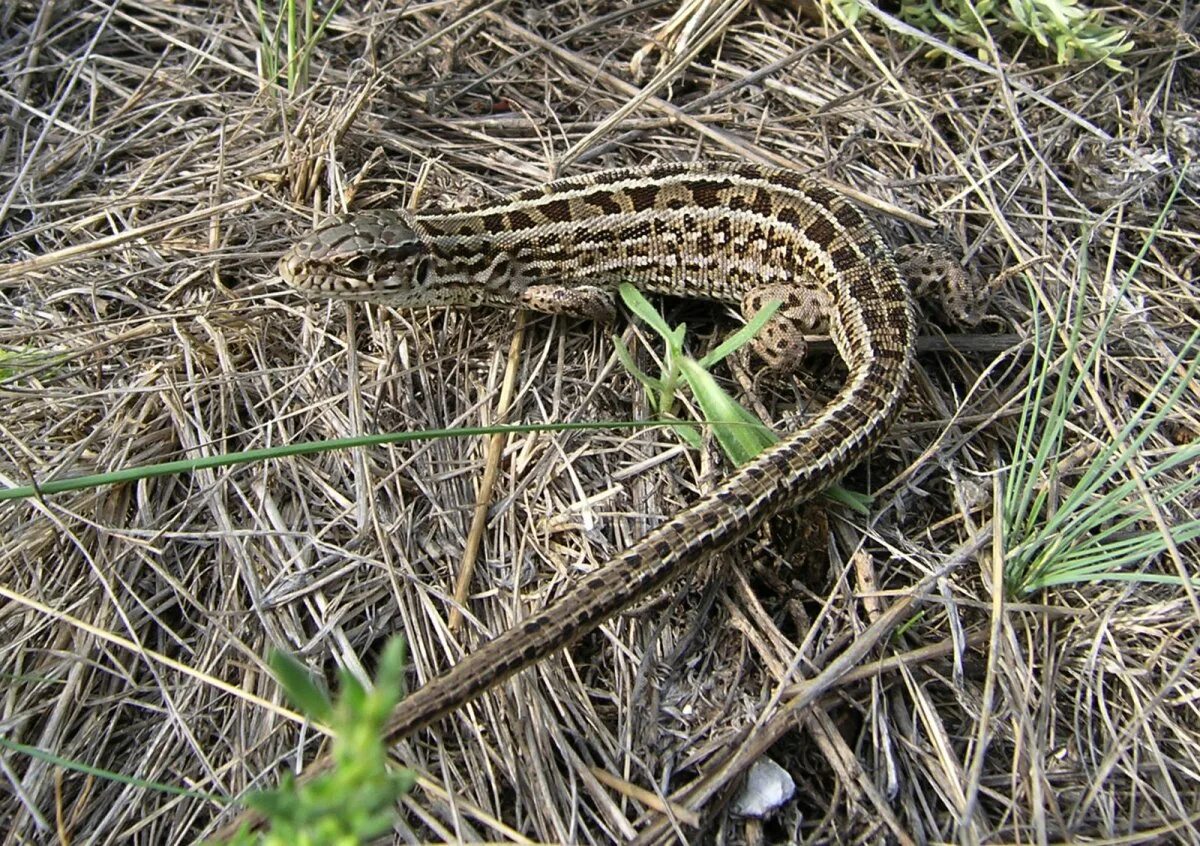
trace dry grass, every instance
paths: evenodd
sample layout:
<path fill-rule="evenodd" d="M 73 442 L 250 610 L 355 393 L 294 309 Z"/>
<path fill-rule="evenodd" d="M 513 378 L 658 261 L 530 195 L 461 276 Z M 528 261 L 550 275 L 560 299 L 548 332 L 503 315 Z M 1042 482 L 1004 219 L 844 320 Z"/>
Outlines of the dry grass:
<path fill-rule="evenodd" d="M 769 3 L 745 5 L 697 33 L 634 108 L 629 62 L 671 5 L 496 3 L 474 8 L 442 2 L 339 12 L 313 58 L 312 84 L 290 102 L 256 78 L 253 3 L 46 2 L 0 9 L 6 122 L 0 142 L 0 346 L 36 359 L 0 378 L 0 482 L 11 485 L 202 455 L 366 433 L 492 422 L 516 324 L 512 314 L 308 306 L 274 284 L 272 260 L 315 217 L 342 204 L 403 204 L 427 164 L 421 202 L 455 203 L 545 181 L 552 162 L 574 158 L 571 170 L 662 159 L 733 158 L 783 163 L 863 192 L 894 240 L 941 240 L 986 274 L 1041 257 L 1027 275 L 1051 304 L 1080 282 L 1081 237 L 1092 240 L 1086 296 L 1106 301 L 1185 167 L 1184 188 L 1126 298 L 1075 418 L 1077 443 L 1125 418 L 1197 325 L 1198 175 L 1186 152 L 1198 150 L 1196 13 L 1161 0 L 1114 14 L 1138 33 L 1129 74 L 1052 66 L 1034 43 L 1002 42 L 1004 77 L 991 62 L 929 62 L 877 21 L 857 36 Z M 769 751 L 798 780 L 798 797 L 764 828 L 725 815 L 721 777 L 698 809 L 711 838 L 910 841 L 1200 840 L 1200 696 L 1195 683 L 1200 621 L 1194 594 L 1178 589 L 1099 584 L 1046 593 L 1023 605 L 993 603 L 992 479 L 1011 440 L 1028 358 L 1029 304 L 1021 281 L 1010 281 L 980 332 L 1017 338 L 1001 355 L 966 337 L 953 352 L 925 353 L 902 422 L 848 485 L 879 493 L 869 519 L 813 504 L 659 597 L 396 750 L 423 777 L 396 838 L 588 842 L 697 836 L 631 790 L 675 796 L 731 752 Z M 271 645 L 297 652 L 321 671 L 370 665 L 387 634 L 408 633 L 418 685 L 695 496 L 722 468 L 657 432 L 515 436 L 504 447 L 462 631 L 452 635 L 445 620 L 484 465 L 485 438 L 291 458 L 0 505 L 0 736 L 85 765 L 230 798 L 316 756 L 322 741 L 283 711 L 262 659 Z M 183 843 L 210 833 L 221 820 L 219 803 L 89 776 L 6 750 L 0 758 L 0 818 L 11 820 L 5 842 Z M 600 328 L 536 316 L 520 332 L 512 420 L 623 419 L 646 411 Z M 818 359 L 805 385 L 744 388 L 775 419 L 827 397 L 838 377 Z M 862 666 L 793 713 L 780 704 L 839 659 Z M 1181 444 L 1199 433 L 1193 390 L 1168 431 Z M 889 638 L 869 627 L 897 608 L 911 625 Z M 1194 570 L 1195 545 L 1149 567 Z M 896 605 L 930 574 L 940 574 L 918 607 Z"/>

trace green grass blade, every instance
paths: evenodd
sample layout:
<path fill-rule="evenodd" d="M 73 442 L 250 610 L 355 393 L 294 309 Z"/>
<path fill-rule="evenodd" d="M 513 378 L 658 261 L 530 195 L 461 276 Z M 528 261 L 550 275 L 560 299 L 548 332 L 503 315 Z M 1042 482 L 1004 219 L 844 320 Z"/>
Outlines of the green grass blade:
<path fill-rule="evenodd" d="M 768 428 L 743 408 L 718 385 L 709 372 L 692 359 L 685 357 L 680 362 L 684 376 L 688 382 L 706 420 L 712 425 L 714 434 L 726 455 L 737 465 L 747 462 L 768 446 L 778 441 L 778 437 Z"/>
<path fill-rule="evenodd" d="M 657 421 L 626 421 L 564 423 L 560 424 L 520 424 L 483 426 L 367 435 L 249 450 L 239 453 L 214 455 L 43 482 L 31 485 L 0 488 L 0 501 L 43 496 L 107 485 L 124 483 L 205 469 L 213 469 L 264 460 L 319 453 L 344 449 L 376 446 L 442 438 L 499 434 L 523 434 L 535 432 L 560 432 L 652 427 L 666 425 Z"/>
<path fill-rule="evenodd" d="M 62 769 L 158 792 L 198 799 L 223 805 L 229 802 L 228 798 L 180 787 L 176 785 L 135 778 L 124 774 L 85 764 L 47 752 L 36 747 L 12 741 L 0 735 L 0 747 L 22 754 Z"/>
<path fill-rule="evenodd" d="M 628 283 L 622 283 L 618 288 L 619 293 L 625 305 L 636 316 L 649 326 L 665 340 L 669 342 L 674 336 L 674 332 L 654 306 L 636 287 Z"/>
<path fill-rule="evenodd" d="M 701 358 L 698 363 L 703 368 L 710 368 L 747 343 L 756 336 L 781 306 L 781 301 L 772 300 L 755 314 L 753 318 L 738 330 L 733 333 L 709 353 Z"/>

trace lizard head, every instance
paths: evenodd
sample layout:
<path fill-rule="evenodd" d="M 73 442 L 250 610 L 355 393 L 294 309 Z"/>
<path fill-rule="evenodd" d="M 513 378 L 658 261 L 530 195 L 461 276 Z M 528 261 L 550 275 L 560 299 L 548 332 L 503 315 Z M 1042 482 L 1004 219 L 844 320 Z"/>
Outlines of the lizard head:
<path fill-rule="evenodd" d="M 330 218 L 291 247 L 279 260 L 277 270 L 284 283 L 306 294 L 341 298 L 385 301 L 400 305 L 417 303 L 425 286 L 430 266 L 428 246 L 415 231 L 405 213 L 391 210 L 369 210 Z"/>

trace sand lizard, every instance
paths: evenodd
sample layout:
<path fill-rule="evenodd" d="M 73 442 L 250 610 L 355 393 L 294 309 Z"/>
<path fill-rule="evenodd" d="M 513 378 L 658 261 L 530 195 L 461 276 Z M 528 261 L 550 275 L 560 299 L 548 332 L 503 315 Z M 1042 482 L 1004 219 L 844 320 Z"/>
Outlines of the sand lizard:
<path fill-rule="evenodd" d="M 439 719 L 515 673 L 564 646 L 675 577 L 697 561 L 747 534 L 767 516 L 810 498 L 842 476 L 876 444 L 896 416 L 912 365 L 915 334 L 913 300 L 890 251 L 868 220 L 842 195 L 790 171 L 750 165 L 667 164 L 599 172 L 557 180 L 471 209 L 448 212 L 366 211 L 335 217 L 293 246 L 278 263 L 282 280 L 303 293 L 408 306 L 497 305 L 602 319 L 614 316 L 612 289 L 622 280 L 652 292 L 739 304 L 747 317 L 774 298 L 783 303 L 755 342 L 770 366 L 794 366 L 815 310 L 822 313 L 849 376 L 829 406 L 802 427 L 731 473 L 704 496 L 579 581 L 553 603 L 516 624 L 407 697 L 388 722 L 387 737 L 393 742 Z M 932 277 L 942 270 L 925 264 L 917 273 Z"/>

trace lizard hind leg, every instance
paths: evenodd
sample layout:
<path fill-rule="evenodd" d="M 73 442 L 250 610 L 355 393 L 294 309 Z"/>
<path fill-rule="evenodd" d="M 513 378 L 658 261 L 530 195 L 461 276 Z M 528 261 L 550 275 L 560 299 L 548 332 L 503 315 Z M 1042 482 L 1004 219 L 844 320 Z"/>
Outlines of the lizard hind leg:
<path fill-rule="evenodd" d="M 997 286 L 995 282 L 989 284 L 967 270 L 943 247 L 931 244 L 904 245 L 895 251 L 902 276 L 907 280 L 915 297 L 932 303 L 954 323 L 966 327 L 974 326 L 982 320 Z"/>
<path fill-rule="evenodd" d="M 821 331 L 828 322 L 828 314 L 832 304 L 832 296 L 823 288 L 815 285 L 771 284 L 752 289 L 743 296 L 741 303 L 742 314 L 748 320 L 772 301 L 780 301 L 780 306 L 751 343 L 754 352 L 766 363 L 769 370 L 775 375 L 784 376 L 794 373 L 799 369 L 807 350 L 805 335 Z"/>

